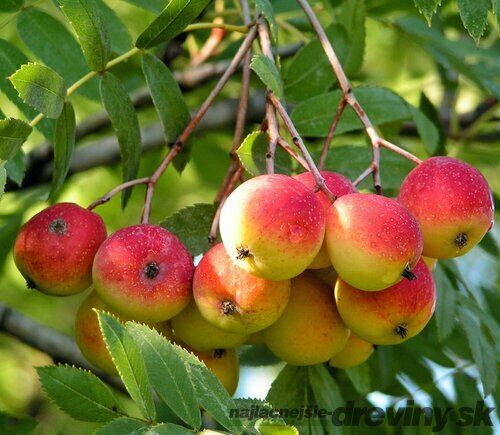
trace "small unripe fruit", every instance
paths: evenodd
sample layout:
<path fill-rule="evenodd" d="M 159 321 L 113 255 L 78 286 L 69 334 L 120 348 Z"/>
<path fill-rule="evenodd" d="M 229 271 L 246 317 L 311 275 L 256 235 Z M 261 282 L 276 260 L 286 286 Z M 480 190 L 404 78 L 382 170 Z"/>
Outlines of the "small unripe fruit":
<path fill-rule="evenodd" d="M 414 273 L 417 278 L 411 281 L 403 280 L 387 289 L 375 292 L 369 292 L 357 289 L 348 284 L 339 278 L 335 288 L 335 295 L 338 309 L 343 320 L 353 333 L 362 339 L 371 343 L 380 345 L 399 344 L 420 333 L 432 316 L 435 307 L 436 297 L 435 284 L 431 273 L 423 260 L 420 260 L 414 268 Z"/>
<path fill-rule="evenodd" d="M 253 275 L 272 280 L 285 280 L 298 275 L 310 265 L 319 251 L 323 242 L 325 227 L 325 219 L 323 207 L 315 194 L 297 180 L 281 174 L 257 176 L 243 183 L 230 194 L 221 210 L 220 225 L 221 238 L 228 253 L 237 264 Z"/>
<path fill-rule="evenodd" d="M 423 255 L 439 259 L 451 258 L 463 255 L 475 246 L 492 226 L 494 217 L 494 207 L 491 190 L 484 176 L 475 168 L 460 160 L 450 157 L 433 157 L 424 161 L 411 171 L 402 183 L 398 199 L 415 217 L 421 226 L 424 241 Z"/>
<path fill-rule="evenodd" d="M 249 335 L 239 334 L 221 330 L 206 320 L 200 313 L 194 301 L 193 301 L 179 314 L 170 320 L 175 333 L 175 337 L 190 347 L 198 351 L 207 351 L 217 349 L 222 349 L 233 348 L 242 344 L 248 339 Z"/>
<path fill-rule="evenodd" d="M 190 254 L 178 238 L 166 230 L 158 226 L 149 224 L 141 224 L 120 229 L 105 240 L 96 254 L 93 267 L 93 278 L 95 288 L 100 297 L 118 313 L 139 321 L 154 323 L 168 320 L 182 311 L 190 301 L 192 294 L 191 289 L 194 267 Z"/>
<path fill-rule="evenodd" d="M 197 307 L 204 318 L 218 328 L 231 332 L 241 334 L 250 334 L 265 328 L 277 320 L 285 310 L 290 294 L 290 280 L 276 281 L 267 280 L 250 274 L 233 262 L 221 242 L 206 252 L 196 268 L 193 281 L 193 294 Z"/>
<path fill-rule="evenodd" d="M 370 357 L 374 350 L 374 346 L 373 344 L 361 339 L 353 333 L 352 331 L 344 348 L 330 359 L 329 364 L 332 367 L 345 369 L 354 367 L 363 363 Z"/>
<path fill-rule="evenodd" d="M 92 283 L 92 263 L 97 250 L 106 237 L 106 229 L 103 221 L 100 216 L 73 203 L 59 203 L 45 209 L 34 216 L 22 227 L 15 241 L 13 254 L 15 263 L 22 275 L 26 278 L 28 286 L 49 295 L 62 296 L 74 295 L 87 289 Z"/>
<path fill-rule="evenodd" d="M 332 193 L 338 198 L 344 195 L 357 192 L 356 188 L 349 179 L 342 175 L 331 171 L 321 171 L 320 174 L 325 179 L 325 184 Z M 324 192 L 320 190 L 316 190 L 316 182 L 311 172 L 305 172 L 293 177 L 313 191 L 322 204 L 325 212 L 329 209 L 332 203 L 331 201 Z M 317 269 L 328 268 L 331 264 L 327 249 L 326 242 L 324 242 L 320 250 L 313 261 L 308 267 L 308 269 Z"/>
<path fill-rule="evenodd" d="M 350 332 L 341 318 L 335 305 L 334 295 L 332 289 L 311 273 L 307 271 L 292 280 L 292 286 L 289 303 L 282 316 L 262 333 L 271 352 L 284 361 L 291 364 L 300 366 L 316 364 L 326 362 L 334 355 L 342 350 L 346 343 Z"/>
<path fill-rule="evenodd" d="M 414 217 L 395 200 L 373 194 L 354 193 L 343 196 L 335 201 L 328 211 L 326 219 L 326 241 L 332 265 L 340 277 L 355 288 L 370 291 L 378 291 L 389 287 L 405 277 L 409 280 L 415 278 L 411 272 L 421 255 L 423 242 L 419 226 Z"/>

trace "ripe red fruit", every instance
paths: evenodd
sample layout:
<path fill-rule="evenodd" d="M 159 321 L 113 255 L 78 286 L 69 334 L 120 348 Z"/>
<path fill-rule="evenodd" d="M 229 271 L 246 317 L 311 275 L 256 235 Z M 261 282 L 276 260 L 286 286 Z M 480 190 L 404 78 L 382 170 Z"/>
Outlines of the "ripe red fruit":
<path fill-rule="evenodd" d="M 420 258 L 423 242 L 419 225 L 413 216 L 395 200 L 374 194 L 354 193 L 339 197 L 327 211 L 326 222 L 326 241 L 332 265 L 340 277 L 349 284 L 362 290 L 375 291 L 384 289 L 400 281 L 404 275 L 412 280 L 411 270 Z"/>
<path fill-rule="evenodd" d="M 326 185 L 337 198 L 347 194 L 357 192 L 356 188 L 349 179 L 342 175 L 334 172 L 326 171 L 322 171 L 320 172 L 325 181 Z M 313 191 L 322 204 L 326 214 L 332 203 L 323 191 L 319 190 L 315 191 L 316 187 L 316 182 L 311 172 L 305 172 L 293 177 Z M 319 252 L 313 261 L 308 267 L 308 269 L 318 269 L 330 267 L 331 264 L 327 249 L 326 242 L 324 242 Z"/>
<path fill-rule="evenodd" d="M 28 287 L 37 289 L 49 295 L 66 296 L 82 292 L 92 284 L 92 265 L 94 256 L 100 245 L 106 239 L 106 229 L 103 221 L 100 216 L 73 203 L 60 203 L 49 207 L 32 217 L 21 229 L 15 241 L 13 254 L 15 263 L 22 275 L 26 278 Z"/>
<path fill-rule="evenodd" d="M 351 331 L 360 338 L 370 343 L 383 345 L 398 344 L 416 335 L 423 329 L 430 319 L 434 311 L 436 299 L 435 284 L 431 273 L 424 261 L 420 260 L 414 268 L 414 272 L 417 278 L 411 281 L 404 280 L 384 290 L 373 292 L 368 292 L 354 288 L 339 278 L 335 288 L 335 295 L 338 309 L 342 318 Z"/>
<path fill-rule="evenodd" d="M 237 265 L 229 256 L 221 242 L 206 252 L 196 269 L 193 282 L 193 293 L 196 304 L 203 317 L 218 328 L 231 332 L 242 334 L 250 334 L 263 329 L 277 320 L 283 312 L 288 302 L 290 294 L 290 280 L 273 281 L 253 276 Z"/>
<path fill-rule="evenodd" d="M 223 243 L 230 256 L 243 268 L 252 274 L 266 279 L 281 280 L 292 278 L 306 269 L 316 256 L 323 242 L 325 227 L 324 210 L 318 198 L 300 182 L 290 177 L 279 174 L 257 176 L 240 185 L 227 199 L 221 211 L 220 230 Z"/>
<path fill-rule="evenodd" d="M 491 190 L 484 176 L 475 168 L 464 162 L 451 157 L 433 157 L 424 161 L 411 171 L 402 183 L 398 199 L 415 217 L 421 226 L 424 242 L 423 255 L 434 258 L 450 258 L 463 255 L 478 243 L 492 226 L 494 217 L 494 207 Z"/>
<path fill-rule="evenodd" d="M 141 224 L 120 229 L 105 240 L 96 254 L 93 269 L 94 288 L 102 299 L 120 314 L 141 321 L 154 323 L 170 319 L 181 311 L 191 300 L 191 286 L 194 267 L 190 254 L 177 237 L 159 226 L 148 224 Z"/>

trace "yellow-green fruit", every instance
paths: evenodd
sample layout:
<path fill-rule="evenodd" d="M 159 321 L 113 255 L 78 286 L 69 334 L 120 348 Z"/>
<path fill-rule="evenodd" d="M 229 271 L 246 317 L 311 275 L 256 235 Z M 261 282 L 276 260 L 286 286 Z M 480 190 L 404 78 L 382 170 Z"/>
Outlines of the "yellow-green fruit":
<path fill-rule="evenodd" d="M 348 340 L 344 348 L 337 354 L 332 357 L 329 362 L 329 365 L 336 368 L 349 368 L 354 367 L 363 363 L 370 357 L 374 350 L 374 345 L 360 338 L 351 332 Z"/>
<path fill-rule="evenodd" d="M 234 333 L 222 330 L 218 328 L 209 322 L 202 316 L 193 300 L 180 314 L 170 320 L 176 337 L 194 349 L 200 351 L 205 351 L 224 348 L 233 348 L 242 344 L 248 339 L 249 335 Z"/>
<path fill-rule="evenodd" d="M 264 333 L 265 329 L 254 333 L 249 336 L 245 343 L 250 345 L 259 344 L 265 343 L 265 338 Z"/>
<path fill-rule="evenodd" d="M 193 351 L 193 352 L 215 375 L 226 389 L 231 396 L 234 394 L 237 388 L 239 380 L 239 364 L 238 357 L 234 349 L 217 349 L 210 351 L 203 352 Z"/>
<path fill-rule="evenodd" d="M 430 271 L 434 271 L 436 269 L 437 261 L 439 261 L 435 258 L 433 258 L 422 256 L 423 261 L 425 262 L 428 267 L 429 267 Z"/>
<path fill-rule="evenodd" d="M 346 343 L 349 335 L 349 331 L 340 316 L 337 310 L 332 289 L 310 272 L 305 272 L 292 280 L 292 284 L 289 302 L 282 316 L 273 324 L 263 331 L 265 342 L 273 354 L 288 363 L 301 366 L 317 364 L 328 361 L 331 357 L 342 350 Z"/>

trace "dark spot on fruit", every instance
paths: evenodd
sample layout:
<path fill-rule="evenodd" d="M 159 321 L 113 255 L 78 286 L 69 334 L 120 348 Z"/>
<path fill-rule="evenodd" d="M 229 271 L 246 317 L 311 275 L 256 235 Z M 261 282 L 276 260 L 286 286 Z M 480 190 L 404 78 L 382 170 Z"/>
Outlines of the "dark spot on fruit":
<path fill-rule="evenodd" d="M 402 274 L 403 277 L 410 281 L 416 280 L 418 277 L 411 271 L 410 266 L 411 265 L 407 264 Z"/>
<path fill-rule="evenodd" d="M 26 284 L 27 288 L 32 290 L 36 289 L 36 284 L 30 279 L 26 279 Z"/>
<path fill-rule="evenodd" d="M 226 300 L 221 303 L 221 312 L 225 315 L 231 315 L 236 311 L 236 307 L 234 303 L 235 302 L 229 301 L 231 300 Z"/>
<path fill-rule="evenodd" d="M 406 323 L 399 324 L 394 330 L 394 332 L 402 339 L 406 338 L 408 333 L 408 329 Z"/>
<path fill-rule="evenodd" d="M 214 358 L 216 359 L 220 359 L 226 354 L 226 350 L 224 349 L 215 349 L 213 355 Z"/>
<path fill-rule="evenodd" d="M 240 246 L 236 247 L 237 254 L 236 257 L 237 260 L 242 260 L 248 258 L 253 257 L 253 255 L 249 249 L 247 247 L 243 246 Z"/>
<path fill-rule="evenodd" d="M 373 344 L 372 347 L 375 352 L 377 350 L 379 346 L 375 344 Z"/>
<path fill-rule="evenodd" d="M 144 274 L 147 278 L 152 279 L 153 279 L 158 275 L 160 270 L 159 267 L 155 261 L 148 263 L 144 269 Z"/>
<path fill-rule="evenodd" d="M 63 235 L 67 234 L 67 224 L 63 219 L 59 218 L 57 218 L 50 223 L 49 226 L 48 230 L 50 234 L 54 234 Z"/>
<path fill-rule="evenodd" d="M 468 242 L 468 238 L 466 234 L 464 233 L 460 233 L 456 236 L 455 241 L 455 243 L 458 248 L 460 249 L 464 248 L 467 244 Z"/>

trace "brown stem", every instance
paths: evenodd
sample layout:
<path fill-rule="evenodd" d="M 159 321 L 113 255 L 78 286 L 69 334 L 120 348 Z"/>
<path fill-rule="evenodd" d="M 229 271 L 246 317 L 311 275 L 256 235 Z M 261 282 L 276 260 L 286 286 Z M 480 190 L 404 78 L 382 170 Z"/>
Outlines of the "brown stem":
<path fill-rule="evenodd" d="M 309 170 L 309 167 L 306 161 L 298 154 L 294 148 L 290 146 L 286 140 L 279 136 L 278 140 L 278 144 L 287 152 L 291 155 L 293 159 L 295 159 L 304 169 Z"/>
<path fill-rule="evenodd" d="M 227 69 L 221 77 L 216 85 L 201 106 L 196 114 L 192 118 L 178 138 L 177 141 L 149 179 L 148 184 L 141 221 L 146 224 L 149 220 L 152 200 L 157 181 L 165 171 L 172 160 L 183 148 L 187 140 L 197 125 L 206 113 L 211 105 L 234 73 L 238 69 L 239 65 L 247 52 L 250 48 L 258 32 L 255 26 L 251 28 Z"/>
<path fill-rule="evenodd" d="M 269 97 L 274 106 L 283 120 L 285 125 L 291 134 L 293 139 L 293 143 L 298 147 L 303 155 L 312 174 L 316 182 L 318 188 L 323 191 L 332 202 L 336 199 L 335 195 L 329 190 L 325 183 L 325 181 L 318 170 L 311 156 L 294 125 L 286 110 L 276 96 L 270 92 Z"/>
<path fill-rule="evenodd" d="M 149 180 L 148 176 L 143 178 L 137 179 L 122 183 L 104 195 L 93 202 L 88 206 L 88 210 L 92 210 L 98 206 L 108 202 L 112 197 L 126 189 L 138 185 L 143 184 L 147 184 Z"/>
<path fill-rule="evenodd" d="M 353 180 L 353 185 L 356 186 L 363 181 L 366 177 L 372 173 L 373 169 L 374 168 L 370 165 L 354 182 Z"/>
<path fill-rule="evenodd" d="M 379 142 L 380 146 L 389 149 L 394 152 L 400 155 L 417 164 L 423 163 L 421 162 L 423 161 L 414 155 L 403 149 L 380 137 Z"/>
<path fill-rule="evenodd" d="M 267 91 L 266 106 L 266 116 L 269 138 L 269 143 L 268 152 L 266 155 L 266 165 L 267 173 L 271 174 L 274 173 L 274 167 L 276 147 L 280 136 L 277 118 L 275 109 L 269 99 L 269 90 Z M 271 62 L 275 63 L 274 56 L 272 51 L 269 30 L 266 23 L 263 18 L 260 18 L 257 24 L 260 44 L 263 54 L 271 60 Z"/>
<path fill-rule="evenodd" d="M 342 97 L 337 108 L 336 114 L 332 121 L 330 126 L 329 131 L 325 140 L 320 158 L 318 164 L 318 168 L 320 171 L 323 170 L 328 152 L 330 145 L 334 135 L 336 129 L 339 123 L 341 117 L 347 104 L 346 98 Z"/>

